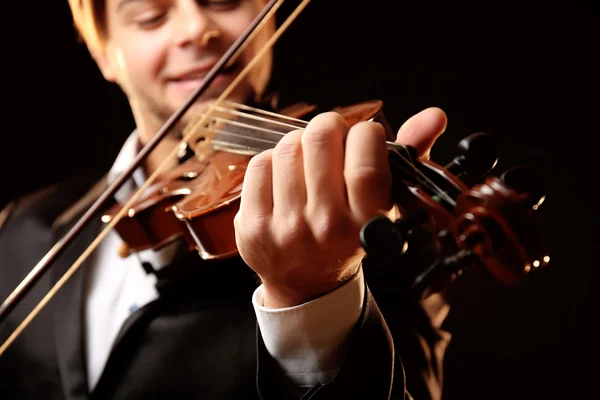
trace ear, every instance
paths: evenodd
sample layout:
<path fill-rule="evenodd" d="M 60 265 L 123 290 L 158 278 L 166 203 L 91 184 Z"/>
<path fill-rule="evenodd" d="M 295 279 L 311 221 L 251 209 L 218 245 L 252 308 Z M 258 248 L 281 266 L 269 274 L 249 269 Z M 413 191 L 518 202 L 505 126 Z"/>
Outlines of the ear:
<path fill-rule="evenodd" d="M 106 45 L 101 48 L 90 48 L 90 53 L 92 57 L 98 66 L 102 74 L 107 81 L 112 82 L 116 82 L 115 64 L 113 63 L 114 57 L 111 57 L 110 48 Z"/>

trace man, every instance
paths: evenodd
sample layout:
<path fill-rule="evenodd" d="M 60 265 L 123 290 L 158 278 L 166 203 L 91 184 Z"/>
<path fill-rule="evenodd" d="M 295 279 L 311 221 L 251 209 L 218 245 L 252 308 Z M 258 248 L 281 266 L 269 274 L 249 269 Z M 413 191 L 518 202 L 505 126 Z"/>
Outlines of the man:
<path fill-rule="evenodd" d="M 359 239 L 359 228 L 378 213 L 392 210 L 384 127 L 371 121 L 349 127 L 337 113 L 323 113 L 311 120 L 306 129 L 289 132 L 274 148 L 251 158 L 244 181 L 240 210 L 235 219 L 236 241 L 241 257 L 223 262 L 208 262 L 174 247 L 121 257 L 116 254 L 121 239 L 113 231 L 83 267 L 0 358 L 3 374 L 0 391 L 9 398 L 83 399 L 190 398 L 314 398 L 441 398 L 441 357 L 448 338 L 439 328 L 448 309 L 439 296 L 431 296 L 419 310 L 406 303 L 382 302 L 383 315 L 366 282 Z M 107 184 L 116 177 L 200 83 L 203 77 L 264 6 L 265 0 L 70 0 L 74 21 L 106 80 L 119 84 L 129 101 L 137 127 L 125 144 L 111 171 L 92 187 L 97 175 L 77 179 L 13 203 L 6 211 L 0 238 L 0 254 L 3 280 L 0 293 L 4 299 Z M 403 124 L 396 141 L 414 146 L 424 158 L 447 123 L 443 112 L 432 107 Z M 3 327 L 2 338 L 20 322 L 49 285 L 54 283 L 101 228 L 99 220 L 89 226 Z M 217 78 L 207 93 L 191 108 L 189 116 L 202 111 L 223 92 L 273 30 L 272 24 L 232 69 Z M 177 142 L 176 134 L 168 136 L 136 174 L 114 197 L 121 203 L 156 169 Z M 247 104 L 262 95 L 270 74 L 270 57 L 266 57 L 258 68 L 236 88 L 228 100 Z M 423 332 L 416 331 L 424 319 L 428 325 Z"/>

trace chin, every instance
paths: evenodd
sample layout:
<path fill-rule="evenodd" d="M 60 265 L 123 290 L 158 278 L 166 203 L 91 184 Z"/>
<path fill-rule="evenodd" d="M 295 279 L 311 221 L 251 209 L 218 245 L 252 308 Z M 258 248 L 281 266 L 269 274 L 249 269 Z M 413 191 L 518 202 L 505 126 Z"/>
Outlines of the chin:
<path fill-rule="evenodd" d="M 183 119 L 188 119 L 192 116 L 203 112 L 222 95 L 224 89 L 218 88 L 209 88 L 200 99 L 197 99 L 193 105 L 187 111 Z M 245 103 L 250 98 L 252 90 L 242 85 L 229 96 L 226 100 L 231 102 L 240 103 Z M 181 107 L 189 98 L 194 91 L 190 91 L 186 96 L 173 96 L 171 101 L 168 102 L 172 105 L 173 113 Z"/>

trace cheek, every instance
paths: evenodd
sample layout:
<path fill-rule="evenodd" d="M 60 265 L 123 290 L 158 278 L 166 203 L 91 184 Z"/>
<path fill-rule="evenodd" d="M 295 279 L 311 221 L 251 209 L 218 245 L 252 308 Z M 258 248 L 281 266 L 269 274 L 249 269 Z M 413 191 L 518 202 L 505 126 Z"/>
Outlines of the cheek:
<path fill-rule="evenodd" d="M 255 17 L 253 8 L 251 11 L 245 10 L 241 10 L 237 13 L 231 14 L 221 21 L 221 26 L 223 30 L 232 43 L 240 37 L 251 23 Z M 261 48 L 265 45 L 269 35 L 268 34 L 269 29 L 265 26 L 252 40 L 244 52 L 243 59 L 247 65 L 257 52 Z"/>
<path fill-rule="evenodd" d="M 241 35 L 252 22 L 257 14 L 257 12 L 252 5 L 246 2 L 245 5 L 232 12 L 222 14 L 216 17 L 220 19 L 218 23 L 223 31 L 231 38 L 235 40 Z"/>
<path fill-rule="evenodd" d="M 165 65 L 166 56 L 166 52 L 159 42 L 139 41 L 136 45 L 129 47 L 126 53 L 125 60 L 127 73 L 129 80 L 133 82 L 142 81 L 148 83 L 148 79 L 158 78 Z"/>

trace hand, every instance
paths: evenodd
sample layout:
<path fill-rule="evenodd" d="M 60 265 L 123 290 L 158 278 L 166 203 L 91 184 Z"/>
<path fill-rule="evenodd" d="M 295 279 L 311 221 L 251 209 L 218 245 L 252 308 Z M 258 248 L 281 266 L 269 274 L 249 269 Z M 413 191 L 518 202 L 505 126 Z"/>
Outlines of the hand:
<path fill-rule="evenodd" d="M 281 308 L 300 304 L 326 294 L 348 281 L 358 272 L 364 252 L 360 244 L 359 233 L 362 226 L 372 218 L 391 209 L 391 181 L 384 130 L 380 124 L 373 122 L 362 122 L 349 127 L 339 114 L 331 112 L 313 118 L 303 132 L 299 130 L 288 133 L 274 148 L 253 157 L 248 165 L 242 191 L 240 209 L 234 220 L 237 246 L 243 259 L 259 276 L 264 286 L 263 299 L 265 307 Z M 431 147 L 446 128 L 446 115 L 439 108 L 429 108 L 414 116 L 403 124 L 398 133 L 396 143 L 414 146 L 422 157 L 428 157 Z"/>

